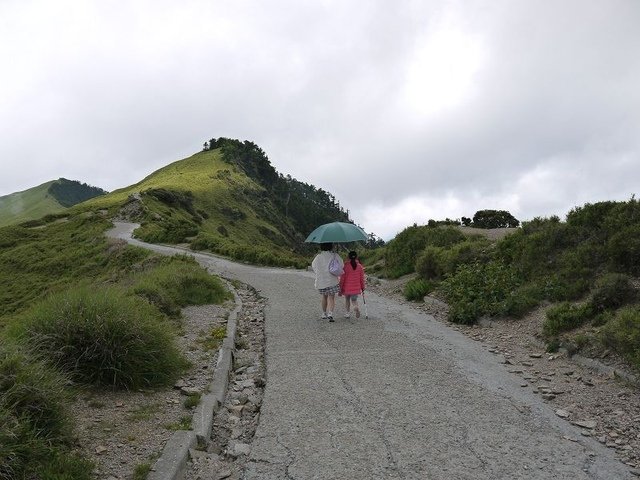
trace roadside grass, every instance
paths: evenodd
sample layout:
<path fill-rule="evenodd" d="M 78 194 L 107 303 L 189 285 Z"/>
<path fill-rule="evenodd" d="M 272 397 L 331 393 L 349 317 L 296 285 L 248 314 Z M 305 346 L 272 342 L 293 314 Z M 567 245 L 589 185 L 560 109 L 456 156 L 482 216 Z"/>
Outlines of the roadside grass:
<path fill-rule="evenodd" d="M 133 275 L 131 282 L 133 284 L 132 289 L 135 294 L 144 298 L 154 305 L 167 316 L 175 318 L 179 316 L 182 308 L 188 305 L 220 304 L 233 298 L 232 294 L 226 289 L 220 279 L 209 274 L 191 257 L 186 255 L 178 255 L 170 257 L 165 257 L 158 266 L 150 270 Z"/>
<path fill-rule="evenodd" d="M 127 295 L 125 291 L 117 287 L 107 286 L 96 289 L 86 286 L 79 286 L 66 291 L 53 294 L 22 314 L 8 329 L 8 335 L 40 355 L 79 384 L 93 385 L 121 389 L 132 389 L 170 384 L 188 366 L 176 347 L 172 327 L 154 307 L 139 297 Z"/>
<path fill-rule="evenodd" d="M 69 398 L 75 388 L 131 388 L 168 385 L 187 364 L 175 345 L 176 327 L 157 306 L 222 302 L 231 297 L 218 279 L 209 275 L 187 256 L 167 258 L 104 236 L 111 224 L 99 214 L 77 213 L 58 216 L 54 215 L 22 225 L 0 228 L 0 478 L 57 478 L 89 479 L 93 468 L 91 463 L 74 452 Z M 137 285 L 155 292 L 156 304 L 134 292 Z"/>
<path fill-rule="evenodd" d="M 66 378 L 41 361 L 28 354 L 18 345 L 5 341 L 0 344 L 0 479 L 27 478 L 75 478 L 83 480 L 91 478 L 92 463 L 73 452 L 73 426 L 71 417 L 68 411 L 69 392 L 65 388 Z"/>

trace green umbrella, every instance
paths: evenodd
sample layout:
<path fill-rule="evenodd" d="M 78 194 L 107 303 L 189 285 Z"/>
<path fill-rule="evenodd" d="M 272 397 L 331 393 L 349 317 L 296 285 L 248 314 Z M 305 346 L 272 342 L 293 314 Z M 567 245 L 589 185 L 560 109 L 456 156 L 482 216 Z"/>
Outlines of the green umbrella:
<path fill-rule="evenodd" d="M 309 235 L 305 241 L 307 243 L 345 243 L 357 241 L 368 241 L 368 236 L 364 230 L 354 224 L 341 222 L 334 222 L 319 226 Z"/>

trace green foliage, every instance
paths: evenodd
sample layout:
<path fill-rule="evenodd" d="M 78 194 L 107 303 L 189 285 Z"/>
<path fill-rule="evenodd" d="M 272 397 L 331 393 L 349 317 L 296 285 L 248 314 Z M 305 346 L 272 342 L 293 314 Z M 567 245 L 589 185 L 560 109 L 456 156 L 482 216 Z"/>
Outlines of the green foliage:
<path fill-rule="evenodd" d="M 49 292 L 60 290 L 74 284 L 81 278 L 94 278 L 114 272 L 131 268 L 130 260 L 148 255 L 140 250 L 108 241 L 103 232 L 110 227 L 110 223 L 97 216 L 75 216 L 66 221 L 47 224 L 40 228 L 26 228 L 18 226 L 0 228 L 0 315 L 19 311 Z"/>
<path fill-rule="evenodd" d="M 27 478 L 63 478 L 89 480 L 92 469 L 91 463 L 71 452 L 71 423 L 68 411 L 68 397 L 64 387 L 65 379 L 43 363 L 31 357 L 4 338 L 0 346 L 0 479 Z"/>
<path fill-rule="evenodd" d="M 265 247 L 245 246 L 237 244 L 231 239 L 222 238 L 218 235 L 201 233 L 190 243 L 190 247 L 195 250 L 204 250 L 238 260 L 256 264 L 281 267 L 292 267 L 301 269 L 306 268 L 309 263 L 308 259 L 299 255 L 290 252 L 289 254 L 279 253 Z"/>
<path fill-rule="evenodd" d="M 148 475 L 151 471 L 151 467 L 152 467 L 150 463 L 143 463 L 145 464 L 140 464 L 135 467 L 133 475 L 133 480 L 145 480 L 148 476 Z"/>
<path fill-rule="evenodd" d="M 63 207 L 70 207 L 77 204 L 98 196 L 104 195 L 108 192 L 100 188 L 76 181 L 73 181 L 61 178 L 52 183 L 48 189 L 48 193 L 56 199 Z"/>
<path fill-rule="evenodd" d="M 12 324 L 11 334 L 33 351 L 38 352 L 53 365 L 80 383 L 125 388 L 135 388 L 170 384 L 186 365 L 174 343 L 172 330 L 152 306 L 139 298 L 128 296 L 122 291 L 114 287 L 102 287 L 98 290 L 87 287 L 77 287 L 64 292 L 52 295 L 23 314 Z"/>
<path fill-rule="evenodd" d="M 141 227 L 136 230 L 136 236 L 143 241 L 151 243 L 180 243 L 185 242 L 187 238 L 197 235 L 199 231 L 198 225 L 192 221 L 184 218 L 165 217 L 160 220 L 153 222 L 146 222 L 142 223 Z"/>
<path fill-rule="evenodd" d="M 441 283 L 440 288 L 450 305 L 449 318 L 453 323 L 471 324 L 484 315 L 499 315 L 505 312 L 506 302 L 509 297 L 520 285 L 520 281 L 514 270 L 499 262 L 492 261 L 485 264 L 478 263 L 461 265 L 454 275 L 450 276 Z"/>
<path fill-rule="evenodd" d="M 608 240 L 606 246 L 606 253 L 610 260 L 611 266 L 615 270 L 627 273 L 636 276 L 640 276 L 640 224 L 634 224 L 625 226 L 611 236 Z"/>
<path fill-rule="evenodd" d="M 437 227 L 433 228 L 426 226 L 421 226 L 413 225 L 400 232 L 395 238 L 386 245 L 385 250 L 386 272 L 389 277 L 396 278 L 415 271 L 415 264 L 417 258 L 427 246 L 446 248 L 465 240 L 464 234 L 454 227 Z"/>
<path fill-rule="evenodd" d="M 640 307 L 636 306 L 627 306 L 618 311 L 613 320 L 609 321 L 602 329 L 601 334 L 601 340 L 605 346 L 614 350 L 630 362 L 636 369 L 640 370 Z"/>
<path fill-rule="evenodd" d="M 548 338 L 554 337 L 563 332 L 577 328 L 590 320 L 594 315 L 594 311 L 590 304 L 576 305 L 567 302 L 563 302 L 550 308 L 546 311 L 546 319 L 543 325 L 543 334 Z"/>
<path fill-rule="evenodd" d="M 435 283 L 425 280 L 421 278 L 417 278 L 407 282 L 404 288 L 404 295 L 407 300 L 414 301 L 422 301 L 426 295 L 432 292 L 435 288 Z"/>
<path fill-rule="evenodd" d="M 476 228 L 492 229 L 495 228 L 515 228 L 519 226 L 520 222 L 507 211 L 503 210 L 479 210 L 474 214 L 472 226 Z"/>
<path fill-rule="evenodd" d="M 596 312 L 619 308 L 626 304 L 633 302 L 637 297 L 637 293 L 628 276 L 623 274 L 609 273 L 597 280 L 591 294 L 590 304 Z"/>
<path fill-rule="evenodd" d="M 224 286 L 219 278 L 209 274 L 191 257 L 183 255 L 178 255 L 161 260 L 162 264 L 151 270 L 136 275 L 133 280 L 133 291 L 147 300 L 168 316 L 179 317 L 181 308 L 189 305 L 218 304 L 233 298 L 231 294 Z"/>
<path fill-rule="evenodd" d="M 511 316 L 517 318 L 521 318 L 536 307 L 539 305 L 540 300 L 543 296 L 541 286 L 535 283 L 529 283 L 521 285 L 510 293 L 505 300 L 504 304 L 504 308 L 501 314 Z"/>

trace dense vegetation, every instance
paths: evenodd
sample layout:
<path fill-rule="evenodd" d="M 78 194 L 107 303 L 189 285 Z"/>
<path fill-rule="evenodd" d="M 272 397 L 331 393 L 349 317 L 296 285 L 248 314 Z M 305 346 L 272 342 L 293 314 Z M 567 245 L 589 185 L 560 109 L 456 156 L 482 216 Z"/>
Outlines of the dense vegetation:
<path fill-rule="evenodd" d="M 76 181 L 61 178 L 51 184 L 47 192 L 52 196 L 64 207 L 70 207 L 77 204 L 100 195 L 104 195 L 108 192 L 100 188 Z"/>
<path fill-rule="evenodd" d="M 557 217 L 533 219 L 498 242 L 491 242 L 480 236 L 465 236 L 455 226 L 413 226 L 404 230 L 379 253 L 378 271 L 392 278 L 415 272 L 416 276 L 406 287 L 406 297 L 419 300 L 434 289 L 446 299 L 450 307 L 450 320 L 460 323 L 473 323 L 483 316 L 501 316 L 520 317 L 545 302 L 557 304 L 549 309 L 543 333 L 551 344 L 562 344 L 564 333 L 586 325 L 594 328 L 591 343 L 605 343 L 639 367 L 640 346 L 638 342 L 640 326 L 636 279 L 640 274 L 640 205 L 634 197 L 626 202 L 602 202 L 573 208 L 563 222 Z"/>
<path fill-rule="evenodd" d="M 70 388 L 149 388 L 171 384 L 188 365 L 176 347 L 175 338 L 180 320 L 180 307 L 191 304 L 220 303 L 231 297 L 219 280 L 208 274 L 188 256 L 161 257 L 121 241 L 108 240 L 103 234 L 111 224 L 101 216 L 84 212 L 67 217 L 53 216 L 18 226 L 0 228 L 0 479 L 55 478 L 91 479 L 92 464 L 73 451 L 73 419 L 69 413 Z"/>
<path fill-rule="evenodd" d="M 282 215 L 291 222 L 296 230 L 301 233 L 309 233 L 319 225 L 335 221 L 348 221 L 348 216 L 332 194 L 316 187 L 296 180 L 289 175 L 285 176 L 277 172 L 262 149 L 252 142 L 222 138 L 209 140 L 207 149 L 220 148 L 225 162 L 238 166 L 248 177 L 254 180 L 263 187 Z"/>

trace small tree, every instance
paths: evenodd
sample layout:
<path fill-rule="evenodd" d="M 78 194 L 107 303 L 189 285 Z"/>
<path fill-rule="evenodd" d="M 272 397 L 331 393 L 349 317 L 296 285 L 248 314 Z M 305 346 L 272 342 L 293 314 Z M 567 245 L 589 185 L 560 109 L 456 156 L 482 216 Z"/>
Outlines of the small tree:
<path fill-rule="evenodd" d="M 503 210 L 481 210 L 476 212 L 473 218 L 473 227 L 488 229 L 497 228 L 515 228 L 519 226 L 520 222 L 507 211 Z"/>

